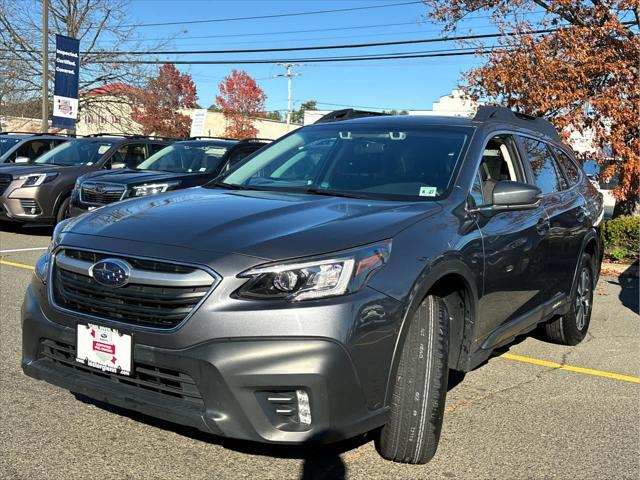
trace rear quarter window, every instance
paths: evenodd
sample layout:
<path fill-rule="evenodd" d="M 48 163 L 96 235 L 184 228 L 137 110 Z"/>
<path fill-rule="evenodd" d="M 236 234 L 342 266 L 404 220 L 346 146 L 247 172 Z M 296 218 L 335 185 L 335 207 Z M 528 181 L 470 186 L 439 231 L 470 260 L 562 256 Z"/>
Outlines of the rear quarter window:
<path fill-rule="evenodd" d="M 571 186 L 576 184 L 579 182 L 580 176 L 578 168 L 568 155 L 561 150 L 556 147 L 552 147 L 558 161 L 562 167 L 564 171 L 568 181 Z"/>

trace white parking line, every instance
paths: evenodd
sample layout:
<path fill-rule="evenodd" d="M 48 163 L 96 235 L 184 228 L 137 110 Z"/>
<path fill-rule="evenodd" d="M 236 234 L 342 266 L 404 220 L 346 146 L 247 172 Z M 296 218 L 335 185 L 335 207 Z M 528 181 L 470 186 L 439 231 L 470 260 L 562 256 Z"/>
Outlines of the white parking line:
<path fill-rule="evenodd" d="M 14 249 L 0 250 L 0 254 L 9 253 L 21 252 L 28 251 L 33 251 L 44 250 L 48 248 L 49 247 L 36 247 L 32 248 L 28 248 Z"/>

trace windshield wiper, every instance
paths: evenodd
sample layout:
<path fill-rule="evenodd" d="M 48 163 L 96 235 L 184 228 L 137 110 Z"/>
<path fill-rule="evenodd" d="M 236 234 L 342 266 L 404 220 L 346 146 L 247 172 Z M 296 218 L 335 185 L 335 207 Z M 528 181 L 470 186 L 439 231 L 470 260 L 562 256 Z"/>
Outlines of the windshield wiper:
<path fill-rule="evenodd" d="M 314 188 L 310 188 L 301 191 L 304 193 L 318 195 L 330 196 L 350 198 L 357 198 L 359 199 L 368 198 L 366 195 L 354 193 L 345 192 Z"/>
<path fill-rule="evenodd" d="M 252 190 L 261 191 L 268 190 L 262 188 L 240 184 L 233 184 L 217 181 L 219 182 L 213 182 L 206 184 L 208 185 L 226 189 L 233 190 Z"/>

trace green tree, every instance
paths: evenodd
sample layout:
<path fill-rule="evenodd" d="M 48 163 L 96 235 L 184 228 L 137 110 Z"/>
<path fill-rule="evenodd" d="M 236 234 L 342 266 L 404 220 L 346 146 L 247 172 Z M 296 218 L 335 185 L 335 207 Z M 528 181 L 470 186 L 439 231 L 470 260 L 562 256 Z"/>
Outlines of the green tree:
<path fill-rule="evenodd" d="M 292 112 L 291 119 L 292 123 L 302 124 L 304 121 L 304 112 L 307 110 L 317 110 L 317 101 L 313 100 L 309 100 L 309 101 L 302 103 L 298 110 Z"/>

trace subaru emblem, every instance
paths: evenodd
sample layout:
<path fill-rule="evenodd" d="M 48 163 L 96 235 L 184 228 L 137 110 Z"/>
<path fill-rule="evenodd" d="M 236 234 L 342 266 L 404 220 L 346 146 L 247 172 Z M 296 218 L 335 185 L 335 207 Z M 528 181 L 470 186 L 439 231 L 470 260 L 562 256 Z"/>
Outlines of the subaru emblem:
<path fill-rule="evenodd" d="M 104 286 L 115 288 L 124 286 L 128 283 L 131 271 L 131 266 L 125 261 L 117 259 L 104 259 L 91 266 L 89 270 L 89 275 L 98 283 Z"/>

